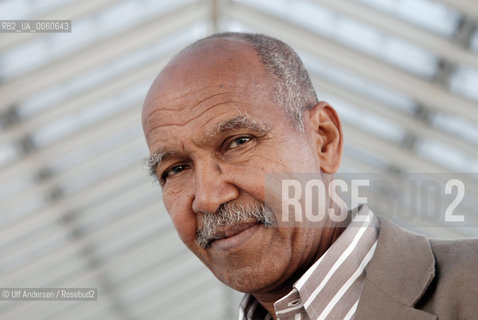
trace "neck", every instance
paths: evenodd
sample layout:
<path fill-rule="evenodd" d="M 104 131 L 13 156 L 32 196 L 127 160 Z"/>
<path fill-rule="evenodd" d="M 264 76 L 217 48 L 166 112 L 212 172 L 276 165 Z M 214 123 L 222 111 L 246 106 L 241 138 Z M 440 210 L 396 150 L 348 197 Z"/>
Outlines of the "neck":
<path fill-rule="evenodd" d="M 293 284 L 320 258 L 339 237 L 343 232 L 348 224 L 347 222 L 346 225 L 341 227 L 334 227 L 326 225 L 323 229 L 320 238 L 319 244 L 312 259 L 307 260 L 302 266 L 300 266 L 294 274 L 280 286 L 270 291 L 263 293 L 254 293 L 253 295 L 256 299 L 272 316 L 274 320 L 276 320 L 276 317 L 274 307 L 274 303 L 281 298 L 290 293 L 293 288 Z M 346 221 L 350 223 L 350 215 Z"/>

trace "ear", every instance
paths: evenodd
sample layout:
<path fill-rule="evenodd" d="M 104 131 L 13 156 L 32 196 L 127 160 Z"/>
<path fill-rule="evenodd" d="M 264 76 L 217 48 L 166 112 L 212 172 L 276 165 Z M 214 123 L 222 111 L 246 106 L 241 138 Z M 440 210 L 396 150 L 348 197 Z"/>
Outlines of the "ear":
<path fill-rule="evenodd" d="M 332 174 L 336 172 L 339 168 L 343 149 L 343 137 L 340 120 L 336 112 L 331 105 L 324 101 L 321 101 L 308 111 L 305 115 L 306 130 L 310 131 L 313 143 L 316 149 L 316 152 L 320 161 L 320 167 L 325 173 Z"/>

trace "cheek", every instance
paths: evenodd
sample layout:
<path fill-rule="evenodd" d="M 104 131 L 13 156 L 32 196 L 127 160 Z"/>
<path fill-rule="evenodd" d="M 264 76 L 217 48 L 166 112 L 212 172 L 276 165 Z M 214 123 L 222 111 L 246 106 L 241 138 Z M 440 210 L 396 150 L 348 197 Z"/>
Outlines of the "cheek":
<path fill-rule="evenodd" d="M 169 214 L 175 228 L 182 241 L 186 244 L 186 246 L 192 249 L 195 245 L 197 225 L 197 219 L 196 215 L 192 212 L 191 207 L 187 205 L 187 201 L 182 200 L 178 199 L 169 199 L 164 195 L 163 200 L 166 208 Z"/>
<path fill-rule="evenodd" d="M 247 165 L 239 166 L 234 166 L 227 169 L 233 172 L 233 177 L 232 182 L 240 191 L 248 194 L 254 198 L 260 201 L 264 201 L 265 173 L 269 172 L 268 167 L 268 159 L 257 156 L 251 158 Z"/>
<path fill-rule="evenodd" d="M 196 220 L 191 218 L 184 217 L 174 213 L 170 213 L 174 226 L 183 242 L 191 249 L 195 246 L 196 232 Z"/>
<path fill-rule="evenodd" d="M 285 167 L 282 172 L 293 173 L 311 173 L 320 171 L 320 165 L 318 161 L 318 157 L 313 154 L 310 149 L 303 147 L 305 148 L 296 148 L 291 151 L 284 153 L 280 159 L 280 163 Z"/>

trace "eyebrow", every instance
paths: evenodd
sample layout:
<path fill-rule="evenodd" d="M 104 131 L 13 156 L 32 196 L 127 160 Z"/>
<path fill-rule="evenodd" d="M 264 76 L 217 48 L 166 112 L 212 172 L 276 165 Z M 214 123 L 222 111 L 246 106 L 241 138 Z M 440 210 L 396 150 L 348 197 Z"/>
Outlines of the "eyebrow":
<path fill-rule="evenodd" d="M 217 124 L 208 134 L 209 137 L 214 137 L 228 131 L 238 129 L 250 129 L 260 134 L 265 134 L 269 133 L 271 129 L 267 126 L 260 122 L 254 119 L 250 115 L 244 114 L 229 119 L 227 120 L 218 122 Z"/>
<path fill-rule="evenodd" d="M 220 121 L 207 133 L 207 137 L 210 138 L 215 137 L 229 131 L 233 130 L 244 129 L 248 129 L 252 130 L 261 135 L 267 135 L 271 130 L 271 128 L 260 122 L 254 119 L 250 115 L 244 114 L 228 119 L 229 120 Z M 175 153 L 173 152 L 159 151 L 154 153 L 144 160 L 146 168 L 151 176 L 158 178 L 156 174 L 156 169 L 164 159 Z"/>

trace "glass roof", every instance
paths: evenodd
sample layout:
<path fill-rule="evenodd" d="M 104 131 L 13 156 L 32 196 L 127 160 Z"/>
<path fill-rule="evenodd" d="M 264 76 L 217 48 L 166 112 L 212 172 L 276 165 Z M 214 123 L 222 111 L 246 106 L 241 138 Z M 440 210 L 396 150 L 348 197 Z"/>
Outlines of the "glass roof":
<path fill-rule="evenodd" d="M 477 27 L 471 39 L 470 44 L 471 48 L 476 52 L 478 52 L 478 29 Z"/>
<path fill-rule="evenodd" d="M 386 119 L 370 112 L 364 111 L 350 103 L 347 102 L 333 96 L 324 95 L 324 99 L 332 104 L 339 114 L 341 119 L 350 125 L 364 130 L 374 135 L 380 136 L 392 142 L 399 143 L 405 138 L 406 131 L 390 119 Z"/>
<path fill-rule="evenodd" d="M 456 30 L 461 21 L 476 21 L 465 13 L 453 9 L 437 0 L 352 0 L 363 6 L 364 18 L 348 16 L 350 8 L 340 7 L 348 1 L 292 0 L 219 0 L 217 30 L 210 0 L 109 0 L 87 1 L 57 0 L 0 0 L 0 19 L 31 19 L 56 14 L 75 17 L 71 34 L 38 34 L 12 39 L 8 33 L 0 37 L 0 117 L 0 168 L 0 223 L 1 241 L 0 282 L 18 287 L 40 287 L 47 282 L 52 287 L 95 286 L 105 294 L 97 303 L 85 305 L 7 303 L 0 305 L 0 317 L 10 319 L 61 318 L 68 312 L 70 319 L 153 319 L 169 303 L 171 316 L 163 315 L 164 320 L 192 318 L 202 320 L 234 318 L 237 305 L 231 305 L 231 292 L 221 287 L 193 255 L 188 253 L 176 235 L 161 200 L 161 191 L 142 167 L 142 158 L 149 154 L 141 127 L 141 106 L 150 84 L 165 61 L 188 44 L 214 31 L 238 30 L 263 33 L 274 31 L 269 24 L 280 27 L 284 40 L 297 37 L 303 48 L 296 47 L 318 89 L 318 99 L 330 102 L 338 112 L 345 134 L 342 172 L 377 172 L 403 179 L 397 172 L 447 171 L 466 182 L 472 211 L 477 205 L 478 183 L 468 171 L 478 172 L 478 72 L 464 64 L 474 65 L 473 54 L 478 58 L 478 29 L 472 34 L 471 49 L 456 40 Z M 401 32 L 402 38 L 375 27 L 391 19 L 427 33 L 426 41 L 416 41 L 416 34 Z M 434 235 L 455 237 L 474 233 L 445 226 Z M 176 303 L 184 292 L 191 298 L 190 310 Z M 211 308 L 194 308 L 212 297 L 218 300 Z M 179 287 L 164 301 L 168 283 L 177 283 Z M 333 44 L 325 55 L 320 51 L 319 42 Z M 365 66 L 346 60 L 352 54 L 358 56 Z M 34 147 L 22 149 L 20 143 L 31 139 Z M 442 52 L 436 39 L 450 43 Z M 463 63 L 454 58 L 455 52 L 466 55 Z M 395 195 L 378 193 L 386 203 Z M 252 21 L 249 15 L 271 17 Z M 185 280 L 196 279 L 196 286 L 190 287 Z M 419 89 L 407 87 L 407 80 L 418 85 Z M 462 102 L 459 107 L 441 101 Z M 378 19 L 368 22 L 366 12 Z M 137 31 L 148 29 L 152 31 L 138 36 Z M 170 269 L 174 264 L 181 265 L 182 270 Z M 306 39 L 316 39 L 317 43 L 305 43 Z M 101 59 L 91 54 L 99 52 Z"/>
<path fill-rule="evenodd" d="M 52 87 L 24 100 L 18 108 L 19 114 L 23 117 L 28 117 L 55 105 L 67 97 L 78 94 L 123 74 L 149 62 L 154 62 L 157 57 L 167 54 L 192 41 L 196 38 L 198 33 L 205 34 L 207 28 L 202 22 L 192 27 L 169 35 L 164 41 L 152 43 L 150 46 L 140 48 L 103 65 L 101 68 L 90 70 L 82 73 L 78 76 L 57 86 Z"/>
<path fill-rule="evenodd" d="M 437 58 L 431 53 L 422 48 L 398 38 L 384 33 L 363 23 L 342 15 L 316 3 L 312 4 L 307 1 L 273 0 L 267 0 L 258 2 L 251 0 L 237 0 L 240 2 L 244 2 L 252 6 L 257 7 L 277 15 L 286 20 L 290 20 L 297 24 L 313 30 L 320 34 L 358 50 L 371 55 L 388 62 L 409 72 L 415 73 L 424 77 L 431 77 L 435 74 L 437 66 Z"/>
<path fill-rule="evenodd" d="M 443 113 L 444 112 L 438 112 L 433 115 L 431 119 L 432 124 L 440 130 L 443 130 L 452 134 L 459 138 L 463 139 L 477 146 L 478 146 L 478 126 L 469 120 L 461 117 Z"/>
<path fill-rule="evenodd" d="M 452 146 L 443 143 L 439 141 L 428 139 L 424 139 L 418 142 L 416 148 L 417 152 L 432 161 L 443 166 L 444 167 L 457 172 L 478 172 L 478 159 L 465 154 Z"/>
<path fill-rule="evenodd" d="M 379 84 L 366 79 L 329 63 L 325 63 L 318 59 L 304 52 L 299 52 L 300 55 L 304 62 L 304 63 L 311 74 L 315 73 L 334 83 L 338 84 L 363 95 L 368 96 L 386 106 L 391 107 L 406 113 L 413 113 L 416 111 L 417 107 L 416 103 L 410 98 L 394 91 Z M 318 94 L 320 99 L 321 92 L 319 90 Z"/>
<path fill-rule="evenodd" d="M 194 0 L 185 0 L 175 1 L 171 0 L 157 1 L 146 1 L 129 0 L 118 2 L 112 6 L 92 16 L 89 16 L 72 22 L 72 31 L 74 28 L 74 33 L 62 33 L 44 34 L 32 41 L 12 49 L 0 56 L 0 77 L 5 78 L 17 77 L 25 73 L 48 63 L 77 50 L 93 43 L 122 32 L 136 25 L 153 16 L 170 11 Z M 123 18 L 118 19 L 119 15 Z"/>
<path fill-rule="evenodd" d="M 99 156 L 106 150 L 111 150 L 130 140 L 138 134 L 141 130 L 140 126 L 138 123 L 137 125 L 123 130 L 119 132 L 113 132 L 108 136 L 100 138 L 94 141 L 89 145 L 87 150 L 83 149 L 75 149 L 68 153 L 64 154 L 60 157 L 53 160 L 49 165 L 49 166 L 54 174 L 65 172 L 92 158 Z"/>
<path fill-rule="evenodd" d="M 0 1 L 0 19 L 10 20 L 34 18 L 39 16 L 55 8 L 72 2 L 74 0 L 8 0 Z"/>
<path fill-rule="evenodd" d="M 450 80 L 450 84 L 451 90 L 457 93 L 474 100 L 478 102 L 478 71 L 474 69 L 461 66 L 456 69 Z"/>
<path fill-rule="evenodd" d="M 10 162 L 17 157 L 17 150 L 13 144 L 3 144 L 5 145 L 0 145 L 0 167 Z"/>
<path fill-rule="evenodd" d="M 460 19 L 459 13 L 451 8 L 439 2 L 431 0 L 357 0 L 359 1 L 407 21 L 434 32 L 446 36 L 452 36 L 455 32 Z"/>
<path fill-rule="evenodd" d="M 105 118 L 119 112 L 124 108 L 130 107 L 142 100 L 146 94 L 150 84 L 150 80 L 136 84 L 127 90 L 92 105 L 88 108 L 62 118 L 50 123 L 46 126 L 35 132 L 32 138 L 38 147 L 43 147 L 50 143 L 73 133 L 87 126 L 100 121 Z"/>

